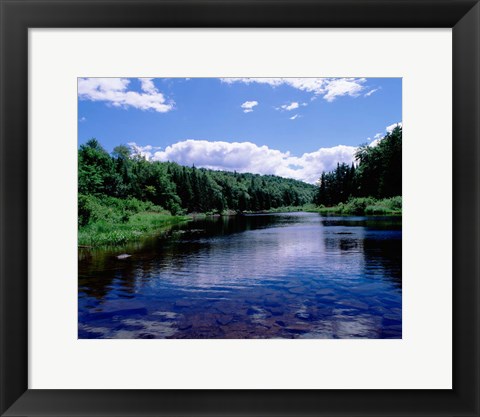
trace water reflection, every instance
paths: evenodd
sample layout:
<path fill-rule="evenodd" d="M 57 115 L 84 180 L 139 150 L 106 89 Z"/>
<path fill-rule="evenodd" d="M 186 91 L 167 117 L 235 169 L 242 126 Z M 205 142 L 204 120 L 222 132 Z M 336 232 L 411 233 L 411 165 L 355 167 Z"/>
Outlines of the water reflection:
<path fill-rule="evenodd" d="M 164 235 L 121 250 L 105 250 L 81 255 L 79 259 L 79 338 L 243 338 L 401 338 L 401 222 L 396 218 L 323 217 L 313 213 L 290 213 L 284 214 L 241 216 L 204 219 L 177 226 Z M 115 256 L 122 252 L 133 254 L 129 259 L 119 260 Z"/>

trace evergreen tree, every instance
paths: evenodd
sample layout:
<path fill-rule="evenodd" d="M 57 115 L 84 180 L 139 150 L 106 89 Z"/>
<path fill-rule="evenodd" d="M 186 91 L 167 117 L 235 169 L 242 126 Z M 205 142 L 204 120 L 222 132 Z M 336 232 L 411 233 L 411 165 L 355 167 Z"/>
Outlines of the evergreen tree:
<path fill-rule="evenodd" d="M 319 179 L 315 202 L 319 205 L 332 206 L 342 202 L 346 202 L 351 197 L 364 197 L 385 198 L 402 195 L 402 126 L 397 126 L 383 137 L 375 147 L 365 144 L 357 148 L 355 156 L 358 165 L 337 164 L 335 171 L 323 172 Z"/>

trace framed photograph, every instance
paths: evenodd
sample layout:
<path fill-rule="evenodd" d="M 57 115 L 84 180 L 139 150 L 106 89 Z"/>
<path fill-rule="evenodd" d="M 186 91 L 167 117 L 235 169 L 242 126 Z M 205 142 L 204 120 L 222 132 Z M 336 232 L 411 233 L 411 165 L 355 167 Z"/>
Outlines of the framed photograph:
<path fill-rule="evenodd" d="M 479 416 L 478 226 L 480 59 L 480 7 L 477 1 L 279 2 L 132 2 L 45 1 L 27 2 L 2 0 L 1 145 L 1 416 L 93 415 L 246 415 L 422 415 Z"/>
<path fill-rule="evenodd" d="M 402 203 L 402 78 L 92 78 L 78 78 L 79 149 L 78 162 L 78 339 L 402 339 L 401 213 Z M 361 145 L 349 142 L 352 126 L 357 126 L 370 117 L 371 125 L 386 124 Z M 131 137 L 138 134 L 139 125 L 144 127 L 143 139 L 154 144 L 130 142 L 118 145 L 114 143 L 131 126 Z M 184 138 L 217 136 L 251 137 L 243 142 Z M 104 146 L 94 136 L 99 126 L 106 126 Z M 206 95 L 210 98 L 208 107 L 195 104 Z M 351 100 L 364 101 L 363 107 L 352 106 Z M 321 124 L 317 121 L 321 113 L 328 114 Z M 168 100 L 162 90 L 175 97 Z M 346 130 L 340 133 L 339 119 Z M 381 90 L 381 97 L 372 97 Z"/>

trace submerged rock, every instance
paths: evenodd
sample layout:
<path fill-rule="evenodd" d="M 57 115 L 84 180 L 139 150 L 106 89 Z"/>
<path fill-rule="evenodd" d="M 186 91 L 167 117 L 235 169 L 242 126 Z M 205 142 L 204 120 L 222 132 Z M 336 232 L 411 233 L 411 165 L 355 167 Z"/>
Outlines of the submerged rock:
<path fill-rule="evenodd" d="M 295 315 L 295 317 L 303 320 L 307 320 L 307 321 L 312 319 L 313 318 L 311 314 L 301 311 L 303 312 L 297 312 Z"/>
<path fill-rule="evenodd" d="M 140 333 L 138 336 L 139 339 L 155 339 L 155 335 L 154 335 L 150 333 Z"/>
<path fill-rule="evenodd" d="M 284 309 L 281 305 L 280 307 L 267 307 L 267 311 L 268 311 L 274 316 L 280 316 L 284 314 Z"/>
<path fill-rule="evenodd" d="M 89 320 L 94 320 L 109 319 L 115 316 L 147 315 L 147 310 L 144 305 L 136 302 L 132 302 L 125 300 L 120 300 L 115 302 L 112 302 L 103 306 L 97 311 L 90 311 L 84 316 Z"/>
<path fill-rule="evenodd" d="M 287 326 L 289 327 L 284 328 L 285 331 L 291 334 L 303 334 L 308 332 L 309 330 L 310 329 L 306 327 L 299 324 L 295 324 L 291 325 Z"/>
<path fill-rule="evenodd" d="M 216 318 L 216 322 L 221 325 L 226 325 L 232 322 L 233 321 L 233 317 L 231 316 L 220 315 Z"/>

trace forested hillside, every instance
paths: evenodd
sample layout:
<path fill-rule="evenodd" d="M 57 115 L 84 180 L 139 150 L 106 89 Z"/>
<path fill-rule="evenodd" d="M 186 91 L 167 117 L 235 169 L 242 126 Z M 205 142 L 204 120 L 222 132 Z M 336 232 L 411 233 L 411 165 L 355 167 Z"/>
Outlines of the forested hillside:
<path fill-rule="evenodd" d="M 78 162 L 79 166 L 78 189 L 80 207 L 90 197 L 102 200 L 107 197 L 125 200 L 132 199 L 162 207 L 174 214 L 198 212 L 222 213 L 227 210 L 238 212 L 267 210 L 284 206 L 299 206 L 312 202 L 317 187 L 297 180 L 283 178 L 276 176 L 208 170 L 201 168 L 181 166 L 171 162 L 153 162 L 132 154 L 128 146 L 117 146 L 111 155 L 104 149 L 97 140 L 93 139 L 80 147 Z M 88 224 L 87 213 L 79 207 L 81 224 Z"/>

